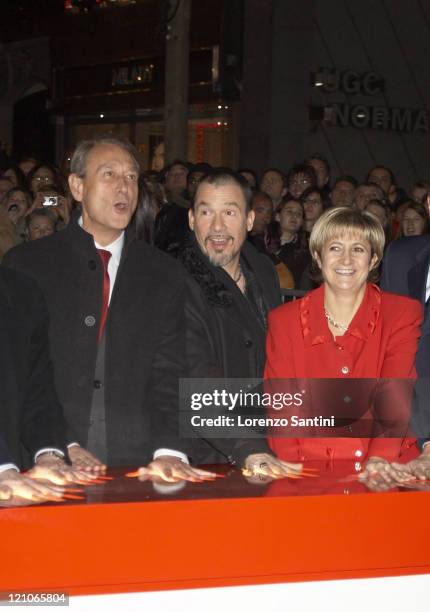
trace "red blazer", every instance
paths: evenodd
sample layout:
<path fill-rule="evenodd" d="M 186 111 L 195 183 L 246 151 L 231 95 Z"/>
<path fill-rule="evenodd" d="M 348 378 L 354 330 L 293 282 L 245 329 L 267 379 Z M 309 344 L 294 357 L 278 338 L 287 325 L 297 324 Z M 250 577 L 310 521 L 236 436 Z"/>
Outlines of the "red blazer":
<path fill-rule="evenodd" d="M 269 314 L 269 328 L 267 337 L 265 379 L 294 378 L 416 378 L 414 364 L 422 317 L 422 307 L 416 300 L 383 292 L 376 285 L 368 285 L 361 305 L 345 334 L 334 339 L 328 327 L 324 312 L 324 284 L 301 299 L 278 307 Z M 361 461 L 367 456 L 382 456 L 390 460 L 399 457 L 402 439 L 334 438 L 308 438 L 294 439 L 269 437 L 270 444 L 275 453 L 282 458 L 291 461 L 334 458 Z M 407 448 L 413 447 L 413 441 L 408 440 Z M 409 455 L 417 454 L 412 448 Z"/>

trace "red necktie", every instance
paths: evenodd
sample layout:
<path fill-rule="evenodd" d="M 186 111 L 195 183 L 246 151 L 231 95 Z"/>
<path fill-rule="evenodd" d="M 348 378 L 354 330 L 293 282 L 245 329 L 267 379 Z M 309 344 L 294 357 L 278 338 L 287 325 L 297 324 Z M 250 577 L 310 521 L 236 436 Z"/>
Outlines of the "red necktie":
<path fill-rule="evenodd" d="M 99 255 L 102 261 L 104 273 L 103 278 L 102 308 L 100 322 L 98 337 L 99 342 L 102 337 L 106 321 L 108 309 L 110 286 L 110 280 L 108 272 L 108 264 L 112 253 L 106 250 L 98 249 Z"/>

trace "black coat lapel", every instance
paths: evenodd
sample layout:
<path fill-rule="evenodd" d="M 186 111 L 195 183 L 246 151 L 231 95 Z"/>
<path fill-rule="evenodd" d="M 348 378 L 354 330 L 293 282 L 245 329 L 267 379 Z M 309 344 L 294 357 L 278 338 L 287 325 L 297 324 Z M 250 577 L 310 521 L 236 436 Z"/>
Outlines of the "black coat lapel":
<path fill-rule="evenodd" d="M 408 292 L 409 296 L 418 300 L 424 305 L 424 319 L 421 330 L 422 335 L 428 334 L 430 331 L 430 318 L 428 309 L 425 308 L 426 302 L 426 292 L 427 280 L 430 263 L 430 256 L 429 247 L 427 246 L 416 254 L 416 259 L 417 263 L 408 271 Z"/>
<path fill-rule="evenodd" d="M 427 278 L 430 261 L 430 256 L 428 255 L 424 259 L 420 260 L 416 265 L 409 270 L 408 277 L 408 292 L 411 297 L 417 299 L 422 303 L 425 304 L 426 299 L 426 288 Z"/>

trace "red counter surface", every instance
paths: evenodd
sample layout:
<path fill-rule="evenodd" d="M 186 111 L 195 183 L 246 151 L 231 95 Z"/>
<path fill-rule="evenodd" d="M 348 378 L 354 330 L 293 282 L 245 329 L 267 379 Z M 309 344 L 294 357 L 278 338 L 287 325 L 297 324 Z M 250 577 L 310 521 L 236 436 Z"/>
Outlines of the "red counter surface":
<path fill-rule="evenodd" d="M 0 509 L 0 529 L 2 564 L 0 575 L 0 591 L 44 591 L 67 592 L 72 595 L 301 581 L 430 573 L 430 492 L 401 489 L 383 493 L 373 493 L 357 482 L 353 465 L 332 466 L 312 464 L 320 470 L 318 478 L 279 481 L 269 484 L 249 484 L 238 470 L 215 466 L 226 477 L 211 483 L 187 484 L 181 489 L 165 487 L 162 491 L 149 482 L 142 483 L 124 476 L 126 470 L 110 472 L 116 478 L 108 483 L 85 488 L 83 500 L 56 504 Z"/>

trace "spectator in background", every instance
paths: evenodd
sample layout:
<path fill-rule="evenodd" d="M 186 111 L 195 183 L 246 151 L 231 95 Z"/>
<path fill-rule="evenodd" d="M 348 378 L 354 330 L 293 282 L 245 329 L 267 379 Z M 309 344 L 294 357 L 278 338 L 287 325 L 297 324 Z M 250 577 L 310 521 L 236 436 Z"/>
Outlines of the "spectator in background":
<path fill-rule="evenodd" d="M 71 211 L 71 201 L 66 197 L 64 192 L 59 186 L 53 185 L 42 185 L 36 193 L 31 207 L 28 213 L 30 213 L 37 209 L 50 208 L 52 212 L 57 218 L 58 222 L 57 229 L 64 229 L 69 223 Z"/>
<path fill-rule="evenodd" d="M 272 221 L 273 211 L 273 206 L 272 201 L 269 195 L 261 191 L 253 192 L 251 203 L 251 210 L 253 210 L 255 215 L 252 228 L 248 235 L 248 239 L 259 252 L 268 253 L 267 249 L 268 239 L 268 229 Z"/>
<path fill-rule="evenodd" d="M 413 184 L 411 191 L 411 197 L 415 202 L 423 204 L 425 199 L 426 199 L 427 195 L 430 191 L 430 181 L 422 180 L 423 181 L 418 181 Z"/>
<path fill-rule="evenodd" d="M 317 187 L 317 177 L 314 169 L 312 166 L 305 164 L 299 164 L 292 167 L 288 174 L 287 184 L 288 188 L 288 192 L 293 198 L 298 199 L 300 198 L 304 191 L 310 187 Z"/>
<path fill-rule="evenodd" d="M 189 168 L 187 163 L 180 160 L 176 160 L 165 169 L 164 178 L 164 184 L 169 202 L 173 202 L 187 209 L 189 208 L 189 202 L 187 190 L 187 179 Z"/>
<path fill-rule="evenodd" d="M 159 172 L 153 170 L 149 170 L 139 175 L 144 178 L 143 179 L 147 188 L 148 188 L 151 193 L 153 192 L 154 185 L 158 184 L 162 184 L 161 183 L 162 178 Z"/>
<path fill-rule="evenodd" d="M 310 233 L 316 221 L 321 215 L 325 209 L 329 207 L 331 204 L 330 200 L 326 192 L 321 189 L 313 187 L 310 187 L 304 191 L 300 199 L 300 201 L 304 209 L 304 223 L 303 228 L 305 232 Z"/>
<path fill-rule="evenodd" d="M 36 209 L 26 217 L 27 236 L 29 241 L 45 237 L 52 234 L 56 231 L 56 226 L 58 219 L 57 215 L 51 209 Z"/>
<path fill-rule="evenodd" d="M 352 207 L 356 188 L 358 184 L 355 178 L 349 175 L 344 175 L 337 178 L 334 184 L 331 194 L 331 199 L 333 207 L 344 207 L 342 206 Z"/>
<path fill-rule="evenodd" d="M 317 153 L 316 153 L 306 160 L 306 164 L 311 166 L 314 170 L 316 175 L 317 181 L 317 187 L 327 193 L 329 193 L 330 189 L 329 183 L 330 181 L 330 166 L 328 162 L 325 158 L 321 156 Z"/>
<path fill-rule="evenodd" d="M 365 181 L 379 185 L 383 190 L 392 206 L 396 207 L 407 198 L 405 191 L 397 186 L 393 172 L 388 168 L 381 165 L 377 165 L 370 170 Z"/>
<path fill-rule="evenodd" d="M 10 165 L 1 175 L 10 179 L 14 187 L 18 187 L 24 190 L 25 186 L 25 176 L 20 167 L 15 165 Z"/>
<path fill-rule="evenodd" d="M 29 173 L 38 163 L 38 162 L 35 158 L 31 157 L 22 157 L 20 160 L 18 165 L 21 170 L 26 177 L 27 177 Z"/>
<path fill-rule="evenodd" d="M 29 193 L 23 189 L 14 187 L 7 192 L 3 198 L 1 206 L 7 213 L 14 225 L 17 226 L 24 217 L 31 205 L 31 198 Z"/>
<path fill-rule="evenodd" d="M 191 200 L 194 196 L 195 192 L 200 181 L 207 173 L 211 171 L 212 167 L 211 165 L 203 162 L 192 165 L 190 168 L 187 177 L 187 181 L 188 199 Z"/>
<path fill-rule="evenodd" d="M 161 209 L 157 215 L 155 221 L 155 245 L 160 249 L 175 256 L 180 245 L 185 239 L 189 232 L 188 217 L 189 201 L 187 187 L 188 165 L 184 162 L 178 160 L 173 163 L 166 169 L 164 177 L 164 186 L 166 194 L 167 202 Z"/>
<path fill-rule="evenodd" d="M 368 203 L 372 200 L 387 201 L 386 195 L 383 189 L 378 185 L 374 183 L 366 182 L 358 185 L 355 191 L 354 198 L 354 205 L 358 210 L 362 211 L 366 209 Z"/>
<path fill-rule="evenodd" d="M 22 242 L 25 238 L 25 230 L 26 230 L 24 218 L 31 205 L 31 198 L 29 193 L 19 188 L 11 188 L 5 195 L 1 203 L 1 207 L 7 214 L 9 218 L 15 227 L 17 236 L 18 242 Z"/>
<path fill-rule="evenodd" d="M 168 204 L 167 196 L 165 191 L 164 186 L 159 180 L 160 176 L 158 172 L 153 171 L 149 171 L 141 175 L 143 181 L 146 188 L 153 199 L 155 217 L 163 207 Z"/>
<path fill-rule="evenodd" d="M 282 199 L 287 193 L 286 179 L 284 174 L 279 170 L 275 168 L 269 168 L 263 174 L 260 186 L 261 190 L 271 197 L 273 204 L 273 210 L 276 210 Z"/>
<path fill-rule="evenodd" d="M 0 264 L 3 258 L 3 257 L 7 251 L 17 244 L 16 230 L 14 226 L 8 216 L 6 212 L 0 206 Z"/>
<path fill-rule="evenodd" d="M 277 217 L 280 226 L 279 243 L 279 247 L 273 259 L 275 264 L 281 262 L 286 266 L 293 276 L 294 282 L 294 288 L 299 289 L 302 284 L 302 277 L 306 268 L 309 266 L 311 258 L 309 253 L 306 234 L 303 230 L 304 214 L 303 206 L 299 200 L 286 197 L 282 202 L 278 210 Z"/>
<path fill-rule="evenodd" d="M 408 200 L 396 206 L 392 212 L 392 236 L 395 238 L 399 237 L 401 230 L 401 226 L 404 212 L 409 204 Z"/>
<path fill-rule="evenodd" d="M 424 199 L 423 204 L 425 206 L 427 213 L 430 219 L 430 193 L 426 195 Z"/>
<path fill-rule="evenodd" d="M 238 170 L 238 173 L 244 177 L 246 179 L 250 186 L 253 191 L 256 191 L 258 188 L 258 181 L 256 173 L 251 169 L 247 168 L 243 168 Z"/>
<path fill-rule="evenodd" d="M 404 209 L 400 226 L 400 232 L 399 237 L 404 236 L 417 236 L 429 233 L 429 218 L 426 209 L 423 204 L 420 204 L 415 202 L 409 201 Z"/>
<path fill-rule="evenodd" d="M 138 182 L 138 197 L 136 210 L 129 227 L 130 231 L 130 236 L 135 235 L 136 240 L 142 240 L 151 245 L 154 244 L 155 219 L 160 209 L 155 192 L 148 188 L 148 184 L 144 174 L 140 174 Z M 153 183 L 152 186 L 157 186 L 162 189 L 161 183 Z"/>
<path fill-rule="evenodd" d="M 0 202 L 2 201 L 5 195 L 8 191 L 14 187 L 14 186 L 10 178 L 2 176 L 0 176 Z"/>
<path fill-rule="evenodd" d="M 387 168 L 381 165 L 382 166 L 374 166 L 369 172 L 366 180 L 375 184 L 381 187 L 386 195 L 388 197 L 392 191 L 394 184 L 394 177 L 392 172 Z"/>
<path fill-rule="evenodd" d="M 61 178 L 59 173 L 53 165 L 45 163 L 40 163 L 33 167 L 27 176 L 27 188 L 34 197 L 41 188 L 43 186 L 52 186 L 61 184 Z"/>
<path fill-rule="evenodd" d="M 165 147 L 164 140 L 156 144 L 153 150 L 150 168 L 152 171 L 161 172 L 165 165 Z"/>
<path fill-rule="evenodd" d="M 385 243 L 384 250 L 392 239 L 390 219 L 391 221 L 391 212 L 389 207 L 385 200 L 373 199 L 366 204 L 364 210 L 370 213 L 377 218 L 380 222 L 384 230 L 385 238 Z"/>

